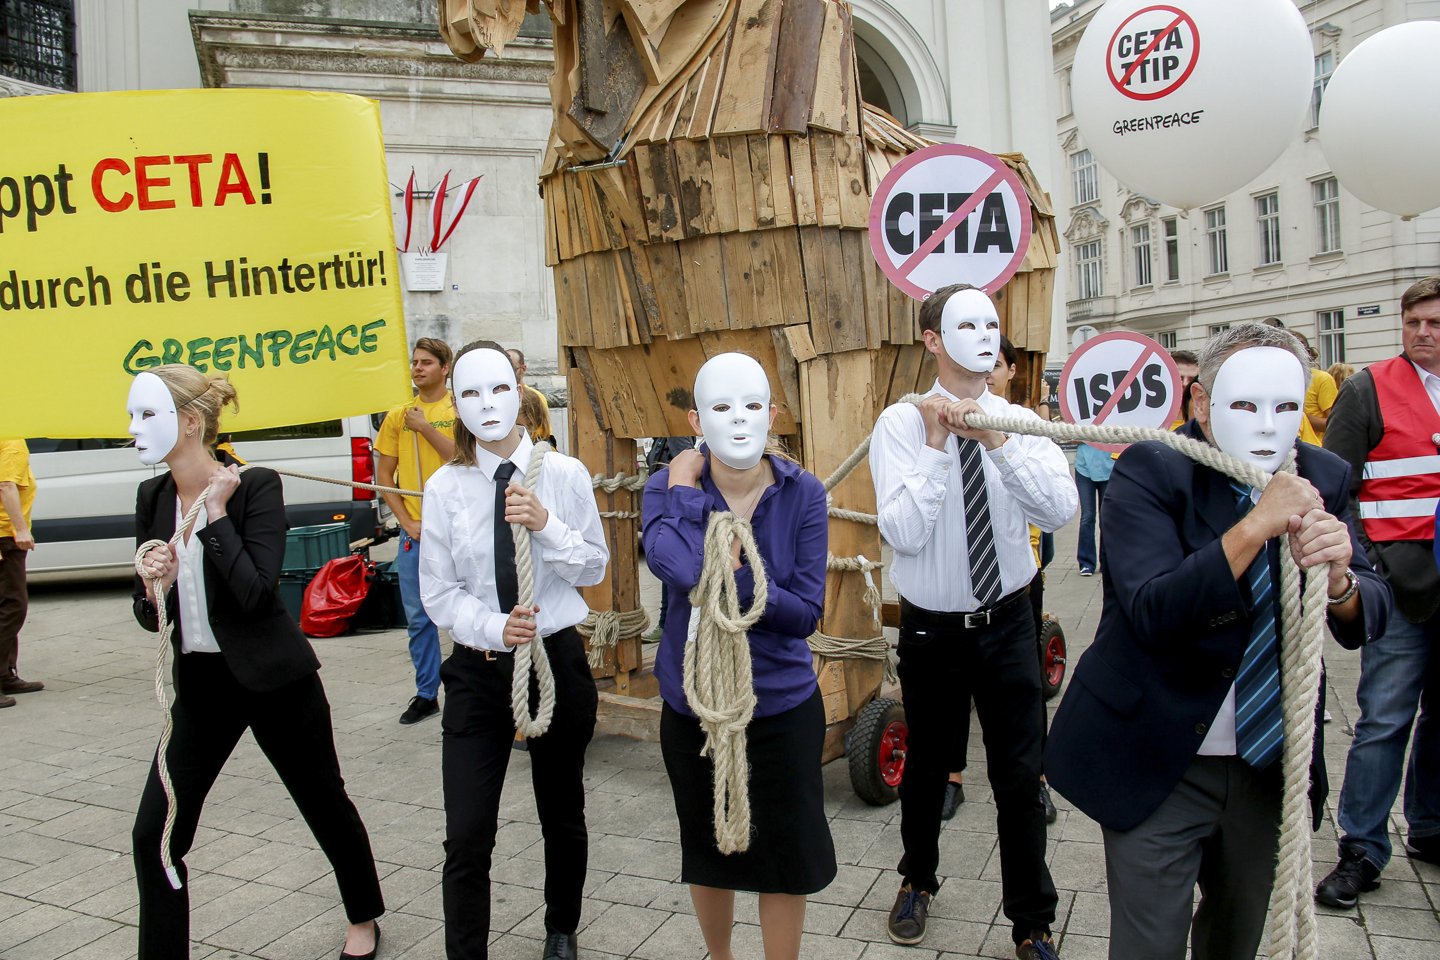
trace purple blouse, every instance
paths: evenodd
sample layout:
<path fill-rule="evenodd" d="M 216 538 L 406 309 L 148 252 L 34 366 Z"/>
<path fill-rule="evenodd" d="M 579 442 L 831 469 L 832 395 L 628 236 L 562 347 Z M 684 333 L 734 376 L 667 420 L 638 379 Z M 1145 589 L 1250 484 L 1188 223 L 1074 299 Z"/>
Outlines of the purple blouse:
<path fill-rule="evenodd" d="M 768 579 L 768 597 L 763 616 L 749 632 L 758 717 L 772 716 L 794 708 L 811 696 L 817 686 L 808 639 L 817 627 L 824 606 L 828 537 L 826 498 L 822 482 L 796 464 L 779 457 L 769 457 L 776 481 L 763 492 L 753 514 L 752 525 Z M 644 493 L 642 538 L 648 565 L 668 592 L 668 617 L 654 666 L 663 699 L 675 710 L 692 717 L 682 687 L 682 663 L 691 606 L 688 595 L 700 578 L 705 531 L 711 511 L 730 509 L 711 479 L 708 455 L 699 487 L 668 487 L 668 467 L 651 476 Z M 735 572 L 741 610 L 748 609 L 754 595 L 754 574 L 748 561 Z"/>

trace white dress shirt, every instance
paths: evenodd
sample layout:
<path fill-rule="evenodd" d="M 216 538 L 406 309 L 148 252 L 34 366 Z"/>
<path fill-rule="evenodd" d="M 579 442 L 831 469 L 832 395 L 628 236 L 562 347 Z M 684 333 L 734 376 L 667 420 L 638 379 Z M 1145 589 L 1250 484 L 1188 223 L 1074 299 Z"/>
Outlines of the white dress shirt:
<path fill-rule="evenodd" d="M 1197 753 L 1206 756 L 1233 756 L 1237 754 L 1236 731 L 1236 703 L 1235 699 L 1236 687 L 1232 683 Z M 1250 495 L 1253 503 L 1258 503 L 1260 492 L 1253 489 Z M 1262 548 L 1263 555 L 1267 548 Z"/>
<path fill-rule="evenodd" d="M 420 597 L 429 617 L 458 643 L 481 650 L 510 651 L 501 638 L 511 611 L 500 609 L 494 565 L 495 472 L 503 460 L 477 445 L 475 468 L 447 464 L 430 477 L 424 488 L 419 567 Z M 540 635 L 547 636 L 583 621 L 589 607 L 576 588 L 597 584 L 603 579 L 609 556 L 588 470 L 578 460 L 553 452 L 546 456 L 534 492 L 550 514 L 544 529 L 533 533 L 534 600 L 540 608 L 537 618 Z M 510 482 L 522 483 L 534 446 L 527 434 L 508 460 L 517 468 Z"/>
<path fill-rule="evenodd" d="M 182 653 L 221 653 L 220 648 L 210 624 L 204 574 L 204 547 L 197 534 L 207 525 L 207 511 L 202 508 L 198 513 L 188 538 L 182 538 L 176 547 L 178 572 L 177 584 L 181 617 L 180 628 Z M 183 513 L 178 495 L 176 501 L 176 529 L 180 529 Z"/>
<path fill-rule="evenodd" d="M 1411 361 L 1416 370 L 1429 397 L 1437 412 L 1440 413 L 1440 377 Z"/>
<path fill-rule="evenodd" d="M 880 533 L 894 550 L 890 578 L 901 596 L 914 605 L 936 612 L 969 612 L 980 608 L 970 583 L 965 513 L 958 450 L 952 439 L 944 453 L 927 445 L 923 418 L 916 405 L 898 402 L 882 412 L 874 432 L 869 459 L 876 490 Z M 1038 569 L 1030 545 L 1028 524 L 1052 533 L 1075 515 L 1079 498 L 1064 454 L 1054 442 L 1040 437 L 1008 434 L 1006 442 L 982 457 L 996 552 L 1000 568 L 1002 597 L 1027 585 Z M 1040 419 L 1034 413 L 987 392 L 977 399 L 985 414 Z M 958 400 L 937 382 L 928 393 Z"/>

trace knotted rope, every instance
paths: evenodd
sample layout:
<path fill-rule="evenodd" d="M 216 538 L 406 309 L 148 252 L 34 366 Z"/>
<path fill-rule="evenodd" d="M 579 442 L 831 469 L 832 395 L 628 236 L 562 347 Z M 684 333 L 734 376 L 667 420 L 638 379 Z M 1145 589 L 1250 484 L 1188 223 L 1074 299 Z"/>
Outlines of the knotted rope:
<path fill-rule="evenodd" d="M 588 662 L 593 669 L 603 666 L 605 648 L 615 648 L 620 640 L 642 636 L 650 625 L 648 613 L 643 609 L 637 609 L 621 613 L 612 610 L 602 611 L 590 610 L 586 617 L 577 627 L 577 631 L 589 641 Z"/>
<path fill-rule="evenodd" d="M 550 662 L 539 631 L 531 642 L 516 645 L 513 649 L 512 696 L 512 713 L 518 733 L 527 738 L 540 737 L 548 730 L 555 706 L 555 684 Z M 534 570 L 532 552 L 532 532 L 520 523 L 511 523 L 514 545 L 518 586 L 518 605 L 529 608 L 534 606 Z M 533 492 L 539 479 L 544 458 L 551 448 L 547 441 L 536 442 L 523 481 L 523 487 Z M 532 717 L 529 704 L 529 683 L 532 671 L 539 688 L 538 712 Z"/>
<path fill-rule="evenodd" d="M 713 820 L 716 845 L 722 854 L 747 851 L 750 841 L 750 809 L 748 786 L 747 728 L 756 706 L 748 631 L 763 615 L 768 595 L 768 581 L 750 523 L 730 512 L 713 512 L 710 517 L 704 540 L 704 555 L 700 579 L 689 597 L 699 619 L 697 636 L 686 644 L 683 660 L 683 688 L 689 708 L 695 713 L 706 736 L 702 754 L 710 757 L 713 765 Z M 756 585 L 750 610 L 741 612 L 733 565 L 733 543 L 738 540 L 751 567 Z"/>

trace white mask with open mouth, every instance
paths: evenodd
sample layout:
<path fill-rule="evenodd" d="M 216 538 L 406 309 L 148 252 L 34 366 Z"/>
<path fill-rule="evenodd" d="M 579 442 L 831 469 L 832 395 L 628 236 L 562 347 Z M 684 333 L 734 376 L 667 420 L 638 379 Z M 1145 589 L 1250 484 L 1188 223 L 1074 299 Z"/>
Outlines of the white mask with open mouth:
<path fill-rule="evenodd" d="M 988 374 L 993 371 L 1000 348 L 1000 321 L 993 303 L 987 295 L 978 289 L 967 289 L 951 295 L 943 308 L 940 325 L 941 338 L 947 354 L 961 367 L 973 373 Z"/>
<path fill-rule="evenodd" d="M 127 399 L 127 412 L 130 418 L 128 431 L 134 440 L 136 450 L 143 465 L 152 466 L 162 462 L 174 448 L 179 439 L 179 422 L 175 401 L 169 389 L 161 378 L 152 373 L 142 372 L 134 377 Z"/>
<path fill-rule="evenodd" d="M 1280 468 L 1299 435 L 1306 388 L 1305 372 L 1295 354 L 1279 347 L 1253 347 L 1242 349 L 1228 357 L 1221 366 L 1210 391 L 1209 418 L 1215 443 L 1225 452 L 1272 474 Z"/>
<path fill-rule="evenodd" d="M 771 391 L 764 369 L 755 359 L 741 353 L 727 353 L 713 357 L 704 364 L 697 375 L 694 390 L 695 401 L 706 446 L 726 465 L 738 471 L 755 467 L 762 457 L 768 439 L 771 414 Z"/>
<path fill-rule="evenodd" d="M 473 350 L 463 355 L 454 366 L 452 380 L 457 414 L 470 432 L 479 439 L 488 442 L 497 442 L 509 436 L 515 428 L 519 410 L 520 399 L 513 366 L 506 355 L 493 349 L 486 348 Z"/>

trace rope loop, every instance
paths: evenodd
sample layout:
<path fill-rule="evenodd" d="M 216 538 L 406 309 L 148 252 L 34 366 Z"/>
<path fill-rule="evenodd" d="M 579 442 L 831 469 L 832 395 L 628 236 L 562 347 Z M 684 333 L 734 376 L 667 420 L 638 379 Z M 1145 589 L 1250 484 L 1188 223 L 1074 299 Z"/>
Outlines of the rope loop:
<path fill-rule="evenodd" d="M 512 713 L 517 731 L 526 738 L 535 738 L 543 735 L 549 728 L 555 707 L 555 685 L 550 661 L 542 639 L 537 632 L 535 639 L 513 647 L 512 696 Z M 514 542 L 518 587 L 518 605 L 529 608 L 534 606 L 534 568 L 532 550 L 533 533 L 520 523 L 512 523 L 511 530 Z M 552 449 L 547 442 L 541 441 L 534 445 L 523 483 L 524 487 L 533 492 L 539 480 L 544 458 Z M 535 715 L 530 714 L 530 679 L 533 674 L 539 690 L 539 701 Z"/>

